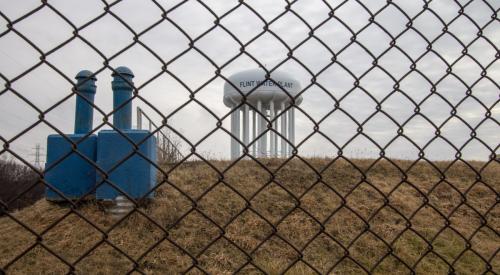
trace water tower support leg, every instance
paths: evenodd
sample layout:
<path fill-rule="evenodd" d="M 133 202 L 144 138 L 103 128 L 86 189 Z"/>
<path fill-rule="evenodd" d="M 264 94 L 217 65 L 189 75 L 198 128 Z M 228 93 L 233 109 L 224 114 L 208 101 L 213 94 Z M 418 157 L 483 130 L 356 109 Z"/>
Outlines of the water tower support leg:
<path fill-rule="evenodd" d="M 241 123 L 240 114 L 241 108 L 240 108 L 236 110 L 235 111 L 235 132 L 234 134 L 237 138 L 235 149 L 235 158 L 238 158 L 240 155 L 240 145 L 239 141 L 241 140 L 241 133 L 240 135 Z"/>
<path fill-rule="evenodd" d="M 276 119 L 273 124 L 273 129 L 277 132 L 279 133 L 278 122 L 279 119 L 278 114 L 281 110 L 280 111 L 279 106 L 277 106 L 274 115 L 276 118 Z M 278 146 L 279 148 L 278 141 L 278 134 L 276 133 L 274 133 L 274 148 L 273 155 L 276 159 L 278 156 Z"/>
<path fill-rule="evenodd" d="M 255 158 L 256 157 L 256 153 L 257 143 L 255 140 L 256 140 L 256 114 L 255 110 L 252 110 L 252 143 L 253 141 L 252 148 L 252 154 Z"/>
<path fill-rule="evenodd" d="M 293 115 L 292 111 L 293 109 L 292 107 L 289 111 L 288 109 L 288 142 L 289 140 L 290 144 L 293 144 L 292 136 L 293 128 Z M 288 153 L 290 156 L 292 155 L 293 147 L 294 146 L 288 145 Z"/>
<path fill-rule="evenodd" d="M 275 137 L 274 139 L 275 134 L 272 130 L 270 133 L 270 153 L 271 157 L 274 157 L 275 143 Z M 273 120 L 275 117 L 275 112 L 274 103 L 272 100 L 270 103 L 270 121 L 274 121 Z M 275 123 L 273 122 L 271 122 L 272 128 L 274 131 L 275 127 Z"/>
<path fill-rule="evenodd" d="M 243 110 L 243 142 L 246 147 L 248 146 L 249 142 L 249 132 L 250 128 L 249 121 L 249 106 L 245 104 L 242 108 Z M 247 149 L 248 151 L 248 148 Z"/>
<path fill-rule="evenodd" d="M 287 155 L 287 144 L 286 140 L 287 136 L 287 130 L 286 125 L 287 127 L 287 121 L 286 117 L 287 113 L 285 112 L 283 112 L 281 116 L 281 133 L 283 137 L 282 139 L 281 137 L 281 157 L 285 158 Z M 285 104 L 283 101 L 281 104 L 281 110 L 284 111 L 285 109 Z"/>
<path fill-rule="evenodd" d="M 293 107 L 291 110 L 291 132 L 290 136 L 292 145 L 295 146 L 295 110 Z M 292 149 L 293 151 L 293 148 Z"/>
<path fill-rule="evenodd" d="M 230 122 L 231 120 L 231 128 L 230 130 L 232 135 L 236 135 L 236 111 L 233 111 L 230 116 L 231 117 Z M 236 158 L 236 141 L 235 139 L 231 137 L 231 158 L 232 160 Z"/>
<path fill-rule="evenodd" d="M 264 131 L 264 127 L 265 121 L 263 116 L 261 115 L 265 115 L 265 111 L 262 107 L 262 102 L 258 100 L 257 105 L 257 109 L 260 113 L 258 119 L 258 133 L 259 135 L 263 133 Z M 258 150 L 258 157 L 265 157 L 265 155 L 266 147 L 264 142 L 266 138 L 266 133 L 259 138 L 257 152 Z"/>

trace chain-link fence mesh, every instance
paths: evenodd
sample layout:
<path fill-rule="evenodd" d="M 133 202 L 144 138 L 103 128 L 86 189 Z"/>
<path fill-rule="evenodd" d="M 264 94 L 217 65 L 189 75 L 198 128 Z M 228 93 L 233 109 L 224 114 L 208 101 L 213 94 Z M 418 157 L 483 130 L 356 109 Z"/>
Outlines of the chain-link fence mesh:
<path fill-rule="evenodd" d="M 3 25 L 0 35 L 2 102 L 1 156 L 11 156 L 16 164 L 31 168 L 29 172 L 19 168 L 19 174 L 29 174 L 28 184 L 2 178 L 1 189 L 16 190 L 0 199 L 0 273 L 191 273 L 295 274 L 422 273 L 496 274 L 500 272 L 499 144 L 499 29 L 497 1 L 361 1 L 233 1 L 223 2 L 187 0 L 175 2 L 150 0 L 137 3 L 137 10 L 124 6 L 128 1 L 86 3 L 92 11 L 67 3 L 44 1 L 28 7 L 16 2 L 0 4 Z M 92 70 L 98 81 L 97 98 L 93 106 L 97 122 L 88 136 L 108 127 L 115 130 L 130 142 L 135 143 L 110 122 L 115 111 L 100 103 L 111 102 L 107 84 L 110 75 L 118 65 L 130 66 L 136 75 L 131 102 L 148 109 L 148 114 L 158 119 L 151 136 L 166 130 L 184 150 L 174 162 L 148 160 L 158 173 L 154 199 L 143 205 L 122 190 L 118 191 L 133 202 L 131 211 L 117 220 L 106 214 L 108 206 L 83 197 L 72 201 L 45 179 L 45 174 L 57 164 L 41 169 L 32 164 L 21 140 L 29 135 L 41 138 L 38 128 L 45 127 L 48 133 L 66 134 L 65 122 L 77 92 L 73 78 L 79 70 L 90 68 L 79 56 L 92 56 L 101 63 Z M 297 141 L 289 158 L 255 158 L 248 146 L 237 160 L 204 152 L 199 147 L 228 146 L 231 134 L 228 128 L 231 113 L 248 103 L 244 101 L 231 110 L 219 106 L 223 99 L 203 90 L 211 85 L 220 90 L 229 76 L 247 66 L 260 67 L 272 81 L 273 71 L 301 72 L 303 105 L 290 105 L 298 115 Z M 42 200 L 18 211 L 17 202 L 31 196 L 42 185 L 66 198 L 65 203 L 52 203 Z M 106 176 L 139 151 L 135 150 L 110 169 L 104 169 L 78 151 L 75 143 L 73 152 L 90 162 L 103 177 L 89 194 L 105 183 L 119 188 Z M 58 98 L 49 96 L 51 91 L 60 89 L 59 82 L 70 88 Z M 203 115 L 189 119 L 188 108 L 199 108 Z M 314 139 L 321 153 L 308 153 Z M 267 132 L 276 132 L 272 120 L 267 119 Z M 28 121 L 20 130 L 15 120 Z M 392 148 L 399 148 L 399 155 L 390 154 Z M 149 97 L 150 86 L 158 97 Z M 203 116 L 212 118 L 210 123 L 203 122 Z M 2 173 L 16 169 L 6 166 Z M 148 5 L 148 14 L 139 9 Z M 275 50 L 263 53 L 257 49 Z M 170 31 L 163 35 L 166 24 Z"/>

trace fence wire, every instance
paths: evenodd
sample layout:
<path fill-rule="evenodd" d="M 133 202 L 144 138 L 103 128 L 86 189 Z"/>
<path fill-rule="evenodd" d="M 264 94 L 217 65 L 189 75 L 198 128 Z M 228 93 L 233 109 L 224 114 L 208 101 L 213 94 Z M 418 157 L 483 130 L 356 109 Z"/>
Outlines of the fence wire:
<path fill-rule="evenodd" d="M 477 131 L 484 123 L 498 127 L 498 80 L 493 76 L 500 54 L 495 42 L 482 33 L 489 27 L 499 34 L 498 3 L 481 0 L 449 1 L 450 8 L 458 12 L 451 17 L 444 18 L 432 8 L 432 1 L 418 1 L 419 9 L 410 14 L 395 1 L 388 0 L 375 11 L 360 0 L 348 0 L 336 3 L 324 0 L 319 8 L 328 10 L 328 17 L 315 26 L 295 8 L 302 0 L 280 2 L 284 7 L 274 18 L 266 20 L 249 1 L 239 1 L 223 14 L 218 14 L 209 4 L 199 0 L 184 0 L 167 10 L 159 1 L 150 0 L 162 14 L 155 23 L 139 32 L 115 12 L 115 7 L 122 1 L 102 2 L 105 7 L 99 15 L 79 27 L 68 14 L 46 0 L 18 18 L 11 18 L 2 10 L 0 15 L 8 24 L 0 36 L 0 41 L 8 35 L 14 35 L 28 43 L 39 55 L 39 62 L 11 79 L 3 71 L 0 75 L 5 84 L 0 96 L 11 93 L 38 112 L 38 121 L 9 139 L 0 134 L 3 147 L 0 154 L 10 154 L 37 173 L 37 180 L 7 200 L 0 200 L 2 244 L 0 250 L 0 273 L 15 273 L 22 269 L 18 264 L 35 266 L 33 272 L 43 272 L 53 267 L 36 257 L 45 257 L 69 274 L 93 272 L 81 266 L 95 265 L 93 271 L 133 273 L 262 273 L 269 274 L 298 273 L 382 273 L 390 271 L 405 273 L 469 273 L 496 274 L 500 272 L 499 237 L 500 219 L 498 170 L 489 171 L 498 165 L 498 132 L 493 133 L 496 142 L 492 148 Z M 158 74 L 140 86 L 135 85 L 131 101 L 140 101 L 162 118 L 161 125 L 151 131 L 151 137 L 168 130 L 187 144 L 189 152 L 173 163 L 159 165 L 150 160 L 159 172 L 158 183 L 150 192 L 157 192 L 152 204 L 143 205 L 120 190 L 134 205 L 132 211 L 118 220 L 107 220 L 101 208 L 83 199 L 71 200 L 54 190 L 67 201 L 67 205 L 44 209 L 57 215 L 36 226 L 37 216 L 22 217 L 11 207 L 35 186 L 56 189 L 45 178 L 45 173 L 58 163 L 41 171 L 10 145 L 41 123 L 61 135 L 65 134 L 45 116 L 53 110 L 77 94 L 72 72 L 63 71 L 48 60 L 51 55 L 65 48 L 74 40 L 82 41 L 103 59 L 103 66 L 94 72 L 94 76 L 107 72 L 117 73 L 110 63 L 133 47 L 141 46 L 163 65 Z M 222 125 L 245 101 L 220 117 L 196 97 L 199 90 L 218 79 L 229 80 L 224 69 L 243 57 L 250 58 L 266 72 L 267 78 L 284 63 L 294 61 L 310 74 L 311 80 L 295 98 L 303 95 L 306 101 L 309 87 L 319 87 L 334 101 L 328 113 L 319 120 L 309 115 L 307 110 L 294 103 L 290 106 L 314 123 L 313 130 L 294 146 L 291 156 L 285 159 L 255 158 L 246 147 L 242 156 L 234 161 L 212 160 L 197 151 L 199 144 L 218 131 L 232 133 Z M 70 94 L 47 108 L 41 107 L 14 88 L 15 83 L 42 65 L 49 67 L 75 87 Z M 18 29 L 18 25 L 29 20 L 45 8 L 51 10 L 74 31 L 71 37 L 48 51 L 43 49 Z M 391 79 L 392 90 L 382 99 L 371 97 L 376 109 L 364 120 L 356 119 L 343 109 L 343 100 L 360 88 L 369 96 L 371 89 L 363 87 L 363 77 L 373 70 L 380 70 Z M 112 55 L 107 55 L 81 33 L 105 16 L 112 16 L 133 35 L 133 42 Z M 166 115 L 140 93 L 143 87 L 166 73 L 189 91 L 186 103 Z M 216 127 L 196 143 L 169 123 L 170 119 L 190 104 L 198 104 L 217 119 Z M 183 51 L 169 60 L 162 59 L 142 38 L 165 21 L 171 23 L 190 42 Z M 196 51 L 216 68 L 211 78 L 197 89 L 193 89 L 170 66 L 190 51 Z M 213 24 L 196 37 L 191 35 L 170 16 L 189 2 L 196 2 L 213 16 Z M 238 53 L 221 65 L 197 46 L 197 42 L 217 29 L 225 31 L 239 46 Z M 271 68 L 248 50 L 254 42 L 265 35 L 273 36 L 288 52 L 287 57 Z M 244 9 L 261 21 L 264 27 L 246 43 L 223 22 L 238 9 Z M 321 123 L 336 112 L 350 117 L 357 130 L 343 145 L 324 132 Z M 336 95 L 317 80 L 332 65 L 338 66 L 353 79 L 353 84 L 343 96 Z M 310 31 L 297 45 L 289 45 L 286 38 L 273 30 L 273 25 L 282 18 L 293 15 Z M 331 159 L 313 159 L 301 155 L 301 148 L 313 135 L 320 135 L 338 150 Z M 362 129 L 379 115 L 397 125 L 397 133 L 387 144 L 380 144 Z M 328 64 L 316 72 L 310 69 L 305 61 L 294 54 L 309 41 L 317 41 L 330 55 L 320 58 Z M 317 34 L 329 21 L 341 24 L 351 35 L 348 43 L 334 50 Z M 370 160 L 355 159 L 345 155 L 345 148 L 361 135 L 377 148 L 378 157 Z M 417 144 L 405 131 L 405 126 L 417 117 L 429 122 L 436 135 L 423 145 Z M 370 58 L 369 68 L 359 74 L 338 58 L 351 47 L 360 47 Z M 358 39 L 367 29 L 377 27 L 391 39 L 388 45 L 378 54 Z M 419 151 L 417 159 L 403 161 L 387 157 L 387 150 L 402 137 Z M 383 103 L 395 95 L 403 96 L 411 103 L 406 107 L 414 113 L 403 122 L 384 109 Z M 456 118 L 468 128 L 469 137 L 459 147 L 442 134 L 445 124 Z M 441 140 L 456 150 L 455 159 L 448 161 L 433 161 L 423 152 L 436 140 Z M 344 6 L 354 1 L 360 12 L 369 14 L 369 19 L 356 29 L 337 14 Z M 422 109 L 428 99 L 438 96 L 451 111 L 443 122 L 436 122 Z M 416 98 L 400 84 L 408 75 L 417 73 L 431 86 L 422 98 Z M 73 243 L 63 249 L 52 240 L 70 238 L 64 232 L 73 228 L 98 236 L 91 244 Z M 381 61 L 386 54 L 395 51 L 400 52 L 410 68 L 396 77 Z M 396 9 L 406 23 L 396 35 L 377 19 L 386 9 Z M 397 41 L 407 33 L 419 36 L 426 44 L 425 50 L 417 56 L 409 54 Z M 461 53 L 452 60 L 433 48 L 442 36 L 452 37 L 461 47 Z M 474 142 L 482 144 L 490 153 L 488 161 L 470 161 L 462 157 L 462 149 Z M 462 103 L 473 100 L 485 110 L 478 124 L 471 124 L 458 110 Z M 442 27 L 433 39 L 413 25 L 424 14 L 438 20 Z M 137 149 L 107 172 L 73 147 L 72 152 L 87 160 L 104 176 L 90 193 L 105 183 L 120 189 L 106 176 L 135 154 L 142 155 Z M 455 69 L 464 58 L 481 68 L 480 76 L 472 82 L 465 81 Z M 418 64 L 429 55 L 436 57 L 446 66 L 435 81 Z M 465 96 L 455 102 L 440 92 L 439 84 L 448 79 L 458 80 L 462 85 L 459 92 Z M 105 127 L 112 128 L 133 144 L 121 130 L 108 121 L 117 110 L 106 112 L 96 104 L 91 105 L 103 118 L 103 122 L 94 127 L 90 135 Z M 451 25 L 458 20 L 463 20 L 478 33 L 465 43 Z M 480 41 L 496 54 L 486 63 L 470 53 L 470 48 Z M 494 101 L 484 102 L 475 93 L 483 80 L 497 89 Z M 477 22 L 467 8 L 478 3 L 486 7 L 491 17 L 487 22 Z M 30 237 L 25 246 L 8 254 L 9 244 L 24 242 L 16 231 L 2 232 L 11 223 Z M 88 263 L 89 258 L 109 253 L 113 256 Z M 135 229 L 134 223 L 145 225 L 147 236 Z M 267 131 L 278 132 L 272 126 L 277 118 L 268 121 Z M 260 183 L 254 186 L 247 185 L 250 178 Z M 457 166 L 464 173 L 456 175 Z"/>

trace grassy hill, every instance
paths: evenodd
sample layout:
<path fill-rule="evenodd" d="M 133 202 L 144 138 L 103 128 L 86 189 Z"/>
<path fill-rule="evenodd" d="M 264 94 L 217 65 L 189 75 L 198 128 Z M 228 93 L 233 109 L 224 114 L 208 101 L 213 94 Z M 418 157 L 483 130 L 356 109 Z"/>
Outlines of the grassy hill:
<path fill-rule="evenodd" d="M 159 181 L 167 180 L 159 189 L 155 201 L 133 212 L 114 228 L 115 221 L 94 201 L 77 207 L 78 216 L 67 206 L 41 201 L 10 215 L 43 236 L 37 244 L 37 237 L 7 216 L 0 218 L 0 268 L 8 265 L 6 271 L 13 274 L 40 273 L 61 273 L 71 271 L 64 263 L 47 250 L 57 254 L 65 261 L 76 264 L 76 273 L 91 274 L 120 274 L 132 270 L 135 266 L 128 257 L 139 262 L 138 269 L 145 273 L 158 274 L 174 274 L 187 271 L 191 274 L 227 274 L 238 271 L 242 274 L 279 273 L 286 271 L 290 274 L 312 274 L 316 273 L 358 274 L 368 271 L 380 274 L 409 274 L 409 266 L 421 274 L 447 274 L 450 270 L 449 263 L 458 274 L 479 274 L 490 268 L 496 273 L 500 273 L 500 209 L 499 205 L 500 163 L 470 162 L 471 167 L 463 163 L 435 162 L 436 167 L 426 162 L 357 160 L 307 159 L 308 165 L 298 158 L 286 163 L 276 159 L 265 159 L 262 167 L 253 161 L 241 161 L 228 169 L 229 161 L 212 161 L 213 168 L 202 162 L 185 163 L 169 172 L 167 179 L 160 174 Z M 31 248 L 21 258 L 11 264 L 15 257 Z M 79 216 L 83 216 L 99 228 L 95 228 Z M 225 172 L 220 175 L 213 167 Z M 270 172 L 277 171 L 274 178 Z"/>

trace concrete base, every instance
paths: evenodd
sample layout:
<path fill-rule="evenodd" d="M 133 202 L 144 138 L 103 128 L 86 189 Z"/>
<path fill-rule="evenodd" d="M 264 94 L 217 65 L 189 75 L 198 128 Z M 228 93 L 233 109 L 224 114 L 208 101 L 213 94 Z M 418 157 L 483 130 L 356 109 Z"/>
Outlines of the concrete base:
<path fill-rule="evenodd" d="M 95 179 L 96 177 L 95 168 L 91 163 L 72 151 L 72 145 L 65 137 L 58 135 L 49 135 L 47 139 L 47 154 L 46 169 L 45 178 L 47 182 L 56 188 L 68 198 L 74 200 L 79 199 L 90 191 L 95 185 Z M 77 145 L 76 151 L 95 162 L 96 158 L 97 139 L 96 135 L 91 135 Z M 46 199 L 53 201 L 64 201 L 66 200 L 50 188 L 46 188 Z M 84 134 L 72 134 L 66 136 L 75 143 L 85 136 Z M 58 161 L 71 151 L 71 154 L 59 162 Z M 50 168 L 55 162 L 58 162 L 54 167 Z"/>
<path fill-rule="evenodd" d="M 134 148 L 131 142 L 117 132 L 112 130 L 104 130 L 99 132 L 97 146 L 97 162 L 100 168 L 107 172 L 109 180 L 134 199 L 140 199 L 156 185 L 156 169 L 151 162 L 157 164 L 156 138 L 153 136 L 146 138 L 151 132 L 144 130 L 121 130 L 127 137 L 136 144 L 142 142 L 138 149 L 148 160 L 134 152 Z M 113 200 L 118 196 L 124 196 L 118 190 L 106 182 L 105 182 L 97 188 L 96 194 L 96 198 L 102 200 Z M 102 182 L 102 174 L 97 170 L 96 179 L 97 184 Z M 145 198 L 151 198 L 155 195 L 153 191 Z M 132 156 L 123 162 L 122 161 L 133 152 Z"/>

